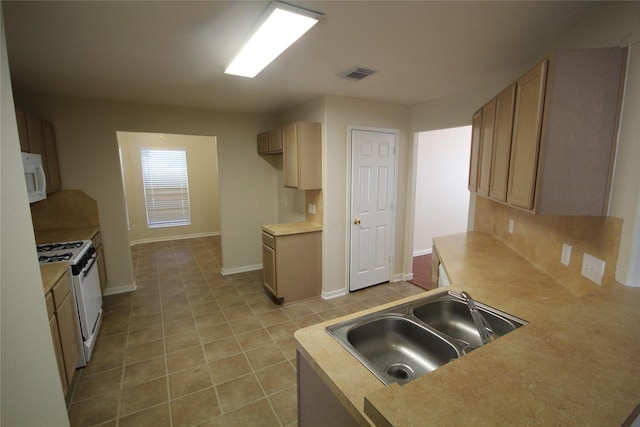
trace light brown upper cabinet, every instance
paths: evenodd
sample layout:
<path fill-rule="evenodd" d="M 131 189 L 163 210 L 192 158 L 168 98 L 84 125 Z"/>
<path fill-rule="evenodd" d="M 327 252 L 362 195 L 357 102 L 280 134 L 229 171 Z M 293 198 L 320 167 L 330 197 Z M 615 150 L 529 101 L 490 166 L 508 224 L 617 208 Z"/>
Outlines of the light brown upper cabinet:
<path fill-rule="evenodd" d="M 496 98 L 489 197 L 504 203 L 504 189 L 505 168 L 509 167 L 505 203 L 538 214 L 561 215 L 603 216 L 607 213 L 620 103 L 623 87 L 626 49 L 614 47 L 554 52 L 515 82 L 515 95 L 511 130 L 509 123 L 512 95 L 510 86 Z M 474 153 L 474 136 L 472 136 L 471 157 Z M 473 165 L 470 169 L 470 181 L 473 173 Z M 507 149 L 507 139 L 511 143 Z"/>
<path fill-rule="evenodd" d="M 480 150 L 479 155 L 478 178 L 478 183 L 477 192 L 482 195 L 489 196 L 489 188 L 491 172 L 491 166 L 493 143 L 494 134 L 495 114 L 496 100 L 493 99 L 482 107 L 482 118 Z"/>
<path fill-rule="evenodd" d="M 47 194 L 61 190 L 61 179 L 54 128 L 52 123 L 16 109 L 16 113 L 21 150 L 22 151 L 33 153 L 41 155 L 46 178 L 46 190 Z"/>
<path fill-rule="evenodd" d="M 502 201 L 506 201 L 511 147 L 511 143 L 515 97 L 515 83 L 499 94 L 496 98 L 495 120 L 490 178 L 489 196 L 494 199 Z"/>
<path fill-rule="evenodd" d="M 21 109 L 16 108 L 16 116 L 18 131 L 20 146 L 21 148 L 21 152 L 29 152 L 29 144 L 27 132 L 26 114 Z"/>
<path fill-rule="evenodd" d="M 60 172 L 54 128 L 51 122 L 43 120 L 42 125 L 44 146 L 46 155 L 42 162 L 45 163 L 45 168 L 48 173 L 47 178 L 47 194 L 62 190 Z"/>
<path fill-rule="evenodd" d="M 282 153 L 283 149 L 282 129 L 278 128 L 267 132 L 263 132 L 257 135 L 257 148 L 259 154 L 278 154 Z"/>
<path fill-rule="evenodd" d="M 479 162 L 480 154 L 481 135 L 482 127 L 482 109 L 478 109 L 474 114 L 472 118 L 472 134 L 470 158 L 469 179 L 468 189 L 474 192 L 477 191 L 478 185 Z"/>
<path fill-rule="evenodd" d="M 321 126 L 319 123 L 301 122 L 296 122 L 284 128 L 282 133 L 283 139 L 283 152 L 284 186 L 290 188 L 305 190 L 322 189 L 322 167 Z"/>

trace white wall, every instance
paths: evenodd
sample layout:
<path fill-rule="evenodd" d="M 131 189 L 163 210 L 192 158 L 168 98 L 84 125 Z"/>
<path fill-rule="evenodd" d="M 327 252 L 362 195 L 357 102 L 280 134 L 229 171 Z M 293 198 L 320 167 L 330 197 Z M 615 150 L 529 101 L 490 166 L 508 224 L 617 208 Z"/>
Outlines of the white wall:
<path fill-rule="evenodd" d="M 0 75 L 1 79 L 0 134 L 1 189 L 0 218 L 1 249 L 0 314 L 0 426 L 62 426 L 69 425 L 44 299 L 42 279 L 40 274 L 19 146 L 16 120 L 6 48 L 3 17 L 0 10 Z"/>
<path fill-rule="evenodd" d="M 469 206 L 468 173 L 469 167 L 471 132 L 471 126 L 453 128 L 419 133 L 417 143 L 414 149 L 416 166 L 414 231 L 413 240 L 413 256 L 421 255 L 431 252 L 433 237 L 464 232 L 467 230 L 467 221 Z"/>
<path fill-rule="evenodd" d="M 116 131 L 124 131 L 195 135 L 213 135 L 217 136 L 223 270 L 228 273 L 261 267 L 261 224 L 277 222 L 277 172 L 267 161 L 257 154 L 256 134 L 274 126 L 273 116 L 141 104 L 51 96 L 31 96 L 23 94 L 16 97 L 16 104 L 35 115 L 52 121 L 55 127 L 63 188 L 82 190 L 98 202 L 109 282 L 109 287 L 124 287 L 133 284 L 133 279 Z"/>

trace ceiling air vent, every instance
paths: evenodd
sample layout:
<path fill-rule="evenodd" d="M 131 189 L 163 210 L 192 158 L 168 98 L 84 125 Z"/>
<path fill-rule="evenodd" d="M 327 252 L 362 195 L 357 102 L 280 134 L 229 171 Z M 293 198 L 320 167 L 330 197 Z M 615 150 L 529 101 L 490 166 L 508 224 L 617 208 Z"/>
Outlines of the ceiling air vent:
<path fill-rule="evenodd" d="M 355 67 L 342 74 L 342 77 L 349 80 L 353 80 L 358 81 L 363 79 L 377 72 L 374 70 L 361 67 Z"/>

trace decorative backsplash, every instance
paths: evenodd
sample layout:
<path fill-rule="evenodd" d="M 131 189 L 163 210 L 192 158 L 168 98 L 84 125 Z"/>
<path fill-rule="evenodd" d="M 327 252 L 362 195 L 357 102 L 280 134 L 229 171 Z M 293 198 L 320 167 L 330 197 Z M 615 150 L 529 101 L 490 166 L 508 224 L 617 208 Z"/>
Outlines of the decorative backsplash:
<path fill-rule="evenodd" d="M 481 197 L 476 197 L 474 230 L 489 233 L 554 278 L 573 293 L 580 296 L 590 292 L 598 285 L 585 278 L 581 274 L 583 254 L 587 253 L 606 262 L 602 285 L 609 285 L 614 282 L 623 220 L 615 217 L 534 215 Z M 568 268 L 560 263 L 563 242 L 573 247 Z M 509 220 L 514 220 L 513 233 L 509 233 Z"/>

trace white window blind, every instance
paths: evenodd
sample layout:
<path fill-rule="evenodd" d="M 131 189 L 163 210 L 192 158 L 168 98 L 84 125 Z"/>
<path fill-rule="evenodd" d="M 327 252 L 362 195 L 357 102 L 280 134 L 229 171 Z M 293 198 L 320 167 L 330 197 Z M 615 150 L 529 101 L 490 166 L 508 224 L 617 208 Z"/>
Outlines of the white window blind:
<path fill-rule="evenodd" d="M 148 228 L 157 228 L 190 225 L 190 208 L 188 178 L 186 159 L 186 150 L 151 149 L 141 148 L 141 159 Z"/>

